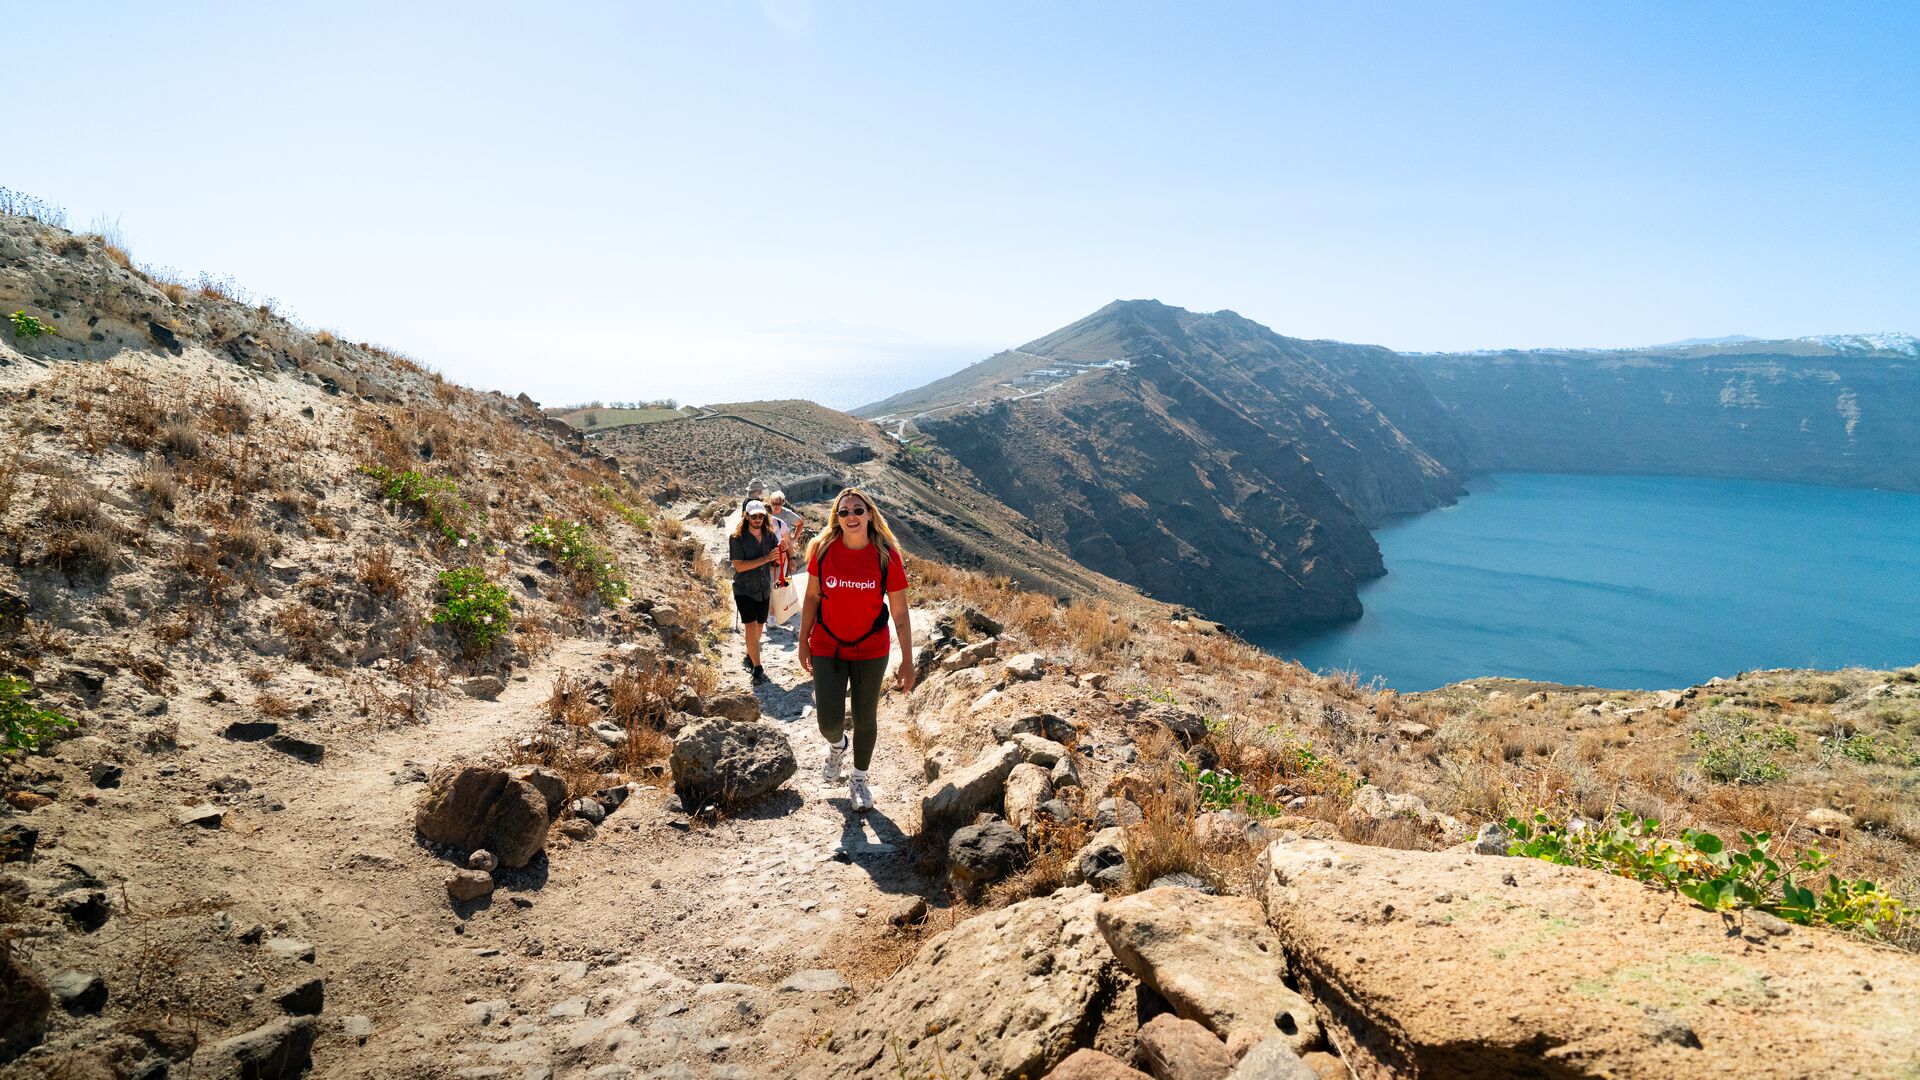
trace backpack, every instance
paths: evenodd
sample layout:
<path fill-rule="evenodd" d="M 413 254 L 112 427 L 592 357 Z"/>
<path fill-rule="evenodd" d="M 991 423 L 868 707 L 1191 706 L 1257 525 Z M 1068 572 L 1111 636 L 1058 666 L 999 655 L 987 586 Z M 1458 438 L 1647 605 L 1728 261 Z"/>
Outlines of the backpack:
<path fill-rule="evenodd" d="M 838 659 L 843 649 L 856 646 L 885 629 L 890 619 L 890 607 L 887 601 L 887 576 L 893 553 L 882 545 L 874 543 L 880 558 L 879 588 L 881 599 L 881 607 L 873 623 L 866 632 L 851 640 L 842 638 L 829 627 L 825 618 L 827 587 L 823 576 L 820 581 L 821 606 L 815 624 L 836 643 L 833 658 Z M 820 550 L 816 566 L 823 567 L 830 542 Z"/>

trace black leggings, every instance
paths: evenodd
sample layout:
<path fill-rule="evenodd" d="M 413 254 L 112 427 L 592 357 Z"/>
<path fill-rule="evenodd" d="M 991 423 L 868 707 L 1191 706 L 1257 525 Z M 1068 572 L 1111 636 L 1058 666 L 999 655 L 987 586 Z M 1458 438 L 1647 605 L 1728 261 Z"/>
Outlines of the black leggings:
<path fill-rule="evenodd" d="M 888 657 L 860 660 L 845 660 L 815 655 L 813 662 L 816 707 L 819 730 L 829 743 L 838 745 L 844 734 L 848 691 L 852 693 L 854 722 L 852 741 L 854 768 L 863 771 L 868 768 L 877 738 L 877 709 L 888 661 Z"/>

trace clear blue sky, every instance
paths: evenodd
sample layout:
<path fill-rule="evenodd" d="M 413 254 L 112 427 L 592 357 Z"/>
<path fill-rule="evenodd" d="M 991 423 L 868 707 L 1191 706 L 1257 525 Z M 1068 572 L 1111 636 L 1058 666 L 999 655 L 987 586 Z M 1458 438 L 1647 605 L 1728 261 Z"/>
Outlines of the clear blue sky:
<path fill-rule="evenodd" d="M 406 350 L 464 382 L 557 400 L 666 396 L 712 401 L 805 390 L 809 378 L 901 388 L 1070 322 L 1115 297 L 1152 297 L 1200 310 L 1229 307 L 1287 333 L 1422 349 L 1646 343 L 1694 336 L 1920 329 L 1920 4 L 1406 4 L 843 3 L 770 0 L 672 4 L 46 4 L 12 14 L 1 84 L 10 120 L 0 183 L 68 206 L 77 225 L 118 214 L 138 260 L 230 274 L 318 325 Z"/>

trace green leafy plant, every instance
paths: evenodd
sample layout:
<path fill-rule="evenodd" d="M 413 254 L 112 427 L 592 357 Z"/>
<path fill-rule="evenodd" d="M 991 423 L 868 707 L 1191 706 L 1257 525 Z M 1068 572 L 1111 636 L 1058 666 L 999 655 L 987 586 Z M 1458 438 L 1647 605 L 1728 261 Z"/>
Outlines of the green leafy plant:
<path fill-rule="evenodd" d="M 1204 810 L 1229 810 L 1240 809 L 1257 817 L 1267 818 L 1276 817 L 1284 813 L 1284 808 L 1261 795 L 1255 790 L 1247 786 L 1241 778 L 1225 770 L 1199 769 L 1191 762 L 1180 760 L 1177 765 L 1183 777 L 1195 785 L 1198 805 Z"/>
<path fill-rule="evenodd" d="M 73 721 L 57 711 L 38 708 L 27 699 L 33 688 L 27 680 L 11 676 L 0 676 L 0 751 L 35 751 L 57 731 L 75 726 Z"/>
<path fill-rule="evenodd" d="M 1779 779 L 1784 773 L 1784 767 L 1770 755 L 1771 750 L 1797 745 L 1797 737 L 1786 743 L 1779 737 L 1780 727 L 1769 733 L 1758 730 L 1758 717 L 1750 711 L 1730 708 L 1709 711 L 1698 717 L 1690 745 L 1702 752 L 1699 761 L 1701 772 L 1716 782 L 1756 784 Z"/>
<path fill-rule="evenodd" d="M 54 328 L 22 310 L 17 310 L 8 317 L 14 334 L 18 338 L 31 339 L 56 333 Z"/>
<path fill-rule="evenodd" d="M 489 580 L 484 569 L 476 566 L 440 572 L 438 580 L 444 595 L 429 620 L 432 624 L 449 626 L 468 647 L 476 651 L 487 648 L 508 631 L 511 617 L 508 593 L 503 587 Z"/>
<path fill-rule="evenodd" d="M 420 513 L 435 532 L 448 541 L 464 546 L 477 541 L 478 536 L 471 527 L 472 508 L 458 495 L 456 485 L 449 480 L 427 476 L 415 470 L 396 471 L 381 465 L 364 465 L 360 471 L 376 480 L 381 496 L 397 507 L 410 508 Z"/>
<path fill-rule="evenodd" d="M 612 552 L 593 541 L 588 527 L 581 523 L 563 521 L 550 516 L 527 529 L 525 539 L 530 546 L 547 551 L 556 562 L 566 570 L 579 591 L 598 596 L 602 602 L 610 605 L 624 602 L 628 594 L 628 583 Z"/>
<path fill-rule="evenodd" d="M 1829 872 L 1824 886 L 1797 883 L 1794 872 L 1814 876 L 1829 866 L 1830 858 L 1814 846 L 1786 865 L 1773 853 L 1771 833 L 1740 833 L 1738 847 L 1731 847 L 1715 834 L 1688 828 L 1675 837 L 1661 836 L 1658 821 L 1623 812 L 1612 825 L 1556 820 L 1539 810 L 1529 822 L 1510 816 L 1505 823 L 1511 837 L 1507 854 L 1603 871 L 1676 891 L 1712 911 L 1759 909 L 1801 925 L 1821 925 L 1873 935 L 1899 930 L 1913 920 L 1912 908 L 1871 881 L 1843 879 Z"/>
<path fill-rule="evenodd" d="M 650 520 L 645 513 L 624 502 L 609 484 L 597 484 L 593 489 L 594 496 L 621 516 L 630 526 L 640 531 L 649 531 L 651 527 Z"/>

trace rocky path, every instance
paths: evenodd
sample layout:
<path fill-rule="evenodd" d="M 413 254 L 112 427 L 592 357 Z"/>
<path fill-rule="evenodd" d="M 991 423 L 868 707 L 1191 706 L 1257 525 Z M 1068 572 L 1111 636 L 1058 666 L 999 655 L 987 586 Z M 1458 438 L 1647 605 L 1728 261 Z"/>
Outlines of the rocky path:
<path fill-rule="evenodd" d="M 811 687 L 797 665 L 793 630 L 775 629 L 762 658 L 774 682 L 757 690 L 767 718 L 785 728 L 802 765 L 796 778 L 760 804 L 708 825 L 671 811 L 665 786 L 629 799 L 589 842 L 552 837 L 545 863 L 502 877 L 502 886 L 471 912 L 450 909 L 440 883 L 451 865 L 416 843 L 410 822 L 420 774 L 531 729 L 554 678 L 565 672 L 591 673 L 603 660 L 595 643 L 569 642 L 493 701 L 451 701 L 425 725 L 388 734 L 349 764 L 317 770 L 282 820 L 326 823 L 319 836 L 266 823 L 235 857 L 272 860 L 278 851 L 305 850 L 325 873 L 296 875 L 316 883 L 284 894 L 303 913 L 290 928 L 316 943 L 332 997 L 316 1057 L 321 1075 L 368 1076 L 745 1078 L 780 1075 L 862 984 L 890 912 L 922 891 L 907 840 L 916 825 L 919 759 L 889 715 L 872 771 L 877 807 L 865 816 L 850 813 L 844 784 L 828 789 L 820 779 L 822 741 L 813 725 Z M 729 686 L 747 686 L 738 630 L 725 640 L 723 662 Z M 367 1016 L 373 1032 L 363 1042 L 343 1027 L 346 1015 Z"/>

